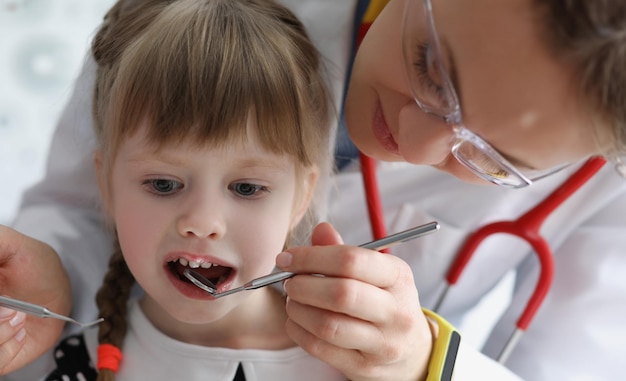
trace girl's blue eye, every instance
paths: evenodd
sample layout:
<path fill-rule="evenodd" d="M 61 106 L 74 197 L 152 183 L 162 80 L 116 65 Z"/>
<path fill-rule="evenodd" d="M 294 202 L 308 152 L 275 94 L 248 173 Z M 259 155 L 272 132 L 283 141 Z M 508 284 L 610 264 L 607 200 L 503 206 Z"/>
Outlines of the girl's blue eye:
<path fill-rule="evenodd" d="M 250 198 L 256 196 L 261 192 L 268 191 L 267 187 L 255 184 L 247 183 L 234 183 L 228 187 L 238 195 L 246 198 Z"/>
<path fill-rule="evenodd" d="M 164 179 L 150 179 L 145 182 L 153 193 L 161 195 L 165 195 L 173 193 L 177 191 L 183 187 L 183 184 L 179 182 L 174 180 Z"/>

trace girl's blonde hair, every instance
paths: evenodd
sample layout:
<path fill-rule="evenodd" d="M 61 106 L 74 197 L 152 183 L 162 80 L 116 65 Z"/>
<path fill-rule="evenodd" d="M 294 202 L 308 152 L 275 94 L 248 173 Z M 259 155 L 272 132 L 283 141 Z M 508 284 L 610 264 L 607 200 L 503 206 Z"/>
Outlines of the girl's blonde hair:
<path fill-rule="evenodd" d="M 318 167 L 323 176 L 331 166 L 331 113 L 329 97 L 321 71 L 321 58 L 308 37 L 302 24 L 288 9 L 269 0 L 147 0 L 141 1 L 119 0 L 108 13 L 92 44 L 93 55 L 98 65 L 94 98 L 95 127 L 102 156 L 103 173 L 110 176 L 110 169 L 122 141 L 131 136 L 142 126 L 148 126 L 148 138 L 157 148 L 164 144 L 192 141 L 199 146 L 220 146 L 245 140 L 247 135 L 246 121 L 252 111 L 258 126 L 257 136 L 263 147 L 274 153 L 291 155 L 301 168 Z M 126 305 L 134 279 L 125 262 L 118 243 L 103 284 L 96 299 L 103 322 L 100 327 L 99 341 L 121 348 L 126 332 Z M 114 380 L 114 372 L 101 369 L 97 380 Z"/>
<path fill-rule="evenodd" d="M 191 138 L 201 144 L 231 144 L 233 139 L 245 138 L 248 112 L 254 109 L 259 127 L 258 135 L 264 147 L 276 153 L 285 153 L 295 156 L 301 164 L 308 166 L 318 162 L 326 156 L 329 143 L 329 105 L 327 91 L 319 71 L 321 66 L 318 53 L 308 38 L 303 26 L 291 12 L 269 0 L 232 1 L 222 0 L 181 0 L 177 1 L 147 0 L 114 18 L 108 16 L 94 40 L 92 50 L 99 67 L 96 83 L 94 107 L 96 129 L 100 144 L 107 157 L 114 157 L 121 141 L 133 134 L 143 122 L 150 126 L 149 138 L 156 144 L 169 143 Z"/>

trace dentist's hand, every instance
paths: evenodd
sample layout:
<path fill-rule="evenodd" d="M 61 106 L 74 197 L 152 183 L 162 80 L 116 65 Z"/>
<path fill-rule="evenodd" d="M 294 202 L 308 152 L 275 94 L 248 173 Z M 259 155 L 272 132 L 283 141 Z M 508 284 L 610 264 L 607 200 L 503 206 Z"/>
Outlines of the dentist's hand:
<path fill-rule="evenodd" d="M 407 263 L 394 256 L 354 246 L 343 245 L 341 237 L 328 223 L 322 223 L 315 228 L 312 238 L 312 246 L 292 248 L 277 257 L 277 265 L 282 269 L 300 274 L 286 281 L 285 288 L 288 296 L 286 306 L 288 317 L 285 329 L 294 341 L 312 355 L 324 361 L 339 370 L 350 380 L 424 380 L 432 347 L 432 335 L 426 319 L 421 310 L 411 270 Z"/>
<path fill-rule="evenodd" d="M 0 294 L 14 298 L 42 305 L 55 312 L 69 314 L 71 307 L 71 291 L 67 275 L 56 252 L 49 245 L 24 235 L 8 227 L 0 225 Z M 31 362 L 53 346 L 61 334 L 64 323 L 55 319 L 44 319 L 5 308 L 0 306 L 0 374 L 6 374 L 18 369 Z"/>

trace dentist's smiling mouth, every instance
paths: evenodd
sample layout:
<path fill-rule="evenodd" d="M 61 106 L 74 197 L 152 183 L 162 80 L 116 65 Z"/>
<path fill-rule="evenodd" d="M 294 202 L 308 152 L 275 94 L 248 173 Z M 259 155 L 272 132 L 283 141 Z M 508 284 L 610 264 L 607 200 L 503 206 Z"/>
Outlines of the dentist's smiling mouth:
<path fill-rule="evenodd" d="M 191 283 L 184 274 L 184 269 L 192 269 L 211 281 L 219 289 L 221 283 L 228 279 L 234 269 L 230 267 L 223 266 L 209 262 L 201 262 L 191 261 L 184 258 L 178 258 L 167 263 L 168 267 L 173 274 L 180 280 L 187 283 Z"/>

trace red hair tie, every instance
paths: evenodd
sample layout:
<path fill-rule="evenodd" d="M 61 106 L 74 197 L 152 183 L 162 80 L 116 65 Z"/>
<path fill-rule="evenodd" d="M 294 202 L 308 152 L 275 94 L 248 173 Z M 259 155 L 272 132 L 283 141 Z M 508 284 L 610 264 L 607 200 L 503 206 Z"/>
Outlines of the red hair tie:
<path fill-rule="evenodd" d="M 107 369 L 117 373 L 120 364 L 121 363 L 123 356 L 119 348 L 111 344 L 100 344 L 97 351 L 98 358 L 97 367 L 98 370 Z"/>

